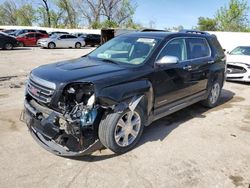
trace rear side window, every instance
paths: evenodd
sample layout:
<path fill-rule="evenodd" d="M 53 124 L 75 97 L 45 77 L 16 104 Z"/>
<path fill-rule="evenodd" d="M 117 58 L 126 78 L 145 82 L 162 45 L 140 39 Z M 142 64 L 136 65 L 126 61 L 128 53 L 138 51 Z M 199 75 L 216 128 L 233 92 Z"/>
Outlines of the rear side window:
<path fill-rule="evenodd" d="M 224 51 L 217 39 L 216 37 L 212 37 L 210 40 L 212 44 L 215 49 L 216 53 L 219 57 L 224 57 L 225 56 Z"/>
<path fill-rule="evenodd" d="M 165 56 L 173 56 L 178 58 L 180 60 L 178 61 L 183 61 L 187 60 L 187 52 L 186 48 L 185 39 L 179 38 L 175 39 L 174 39 L 167 43 L 167 44 L 160 53 L 158 57 L 158 59 L 160 59 Z"/>
<path fill-rule="evenodd" d="M 67 38 L 70 39 L 77 38 L 77 37 L 72 35 L 68 35 Z"/>
<path fill-rule="evenodd" d="M 36 35 L 34 34 L 28 34 L 27 36 L 28 38 L 32 38 Z"/>
<path fill-rule="evenodd" d="M 211 53 L 210 48 L 206 39 L 202 38 L 186 38 L 187 46 L 189 54 L 188 59 L 192 59 L 201 58 L 205 57 L 210 56 Z"/>

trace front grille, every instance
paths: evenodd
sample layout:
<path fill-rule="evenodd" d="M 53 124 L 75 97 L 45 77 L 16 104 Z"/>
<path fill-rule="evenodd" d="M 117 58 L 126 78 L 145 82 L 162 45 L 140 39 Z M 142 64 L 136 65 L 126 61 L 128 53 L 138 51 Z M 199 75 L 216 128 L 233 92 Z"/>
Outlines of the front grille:
<path fill-rule="evenodd" d="M 248 71 L 246 69 L 240 66 L 234 65 L 232 65 L 228 64 L 227 67 L 227 73 L 230 74 L 234 74 L 245 73 Z"/>
<path fill-rule="evenodd" d="M 30 76 L 30 77 L 27 84 L 27 90 L 28 92 L 32 97 L 40 102 L 45 103 L 50 103 L 55 90 L 55 84 L 41 79 L 33 76 Z"/>

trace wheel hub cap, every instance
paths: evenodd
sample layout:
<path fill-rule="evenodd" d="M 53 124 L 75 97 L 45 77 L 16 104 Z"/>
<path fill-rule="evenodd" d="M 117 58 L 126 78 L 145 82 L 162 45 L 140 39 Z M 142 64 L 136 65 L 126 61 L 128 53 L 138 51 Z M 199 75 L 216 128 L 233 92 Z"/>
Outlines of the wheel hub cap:
<path fill-rule="evenodd" d="M 126 113 L 118 120 L 117 126 L 116 124 L 114 135 L 116 143 L 120 146 L 123 147 L 130 146 L 128 145 L 132 144 L 137 137 L 139 133 L 141 125 L 141 119 L 138 113 L 130 111 Z"/>

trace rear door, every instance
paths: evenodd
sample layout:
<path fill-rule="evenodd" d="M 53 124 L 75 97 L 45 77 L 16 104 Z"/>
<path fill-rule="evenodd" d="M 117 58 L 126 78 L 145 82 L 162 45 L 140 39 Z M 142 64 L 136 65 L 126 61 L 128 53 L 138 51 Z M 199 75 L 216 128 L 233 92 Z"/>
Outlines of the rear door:
<path fill-rule="evenodd" d="M 36 44 L 36 41 L 35 34 L 33 33 L 29 34 L 27 34 L 26 37 L 28 38 L 25 38 L 25 45 L 28 46 L 32 46 Z"/>
<path fill-rule="evenodd" d="M 3 48 L 4 44 L 5 44 L 6 40 L 7 37 L 4 37 L 6 36 L 0 33 L 0 48 Z"/>
<path fill-rule="evenodd" d="M 77 41 L 77 37 L 72 35 L 67 35 L 67 47 L 75 47 L 75 45 Z"/>
<path fill-rule="evenodd" d="M 206 38 L 202 38 L 196 37 L 198 38 L 192 37 L 194 38 L 186 38 L 187 49 L 188 59 L 190 62 L 190 66 L 188 70 L 190 74 L 190 79 L 188 80 L 191 84 L 192 82 L 191 94 L 199 92 L 206 89 L 207 87 L 208 80 L 209 74 L 209 69 L 212 63 L 213 63 L 213 59 L 211 55 L 211 50 Z"/>

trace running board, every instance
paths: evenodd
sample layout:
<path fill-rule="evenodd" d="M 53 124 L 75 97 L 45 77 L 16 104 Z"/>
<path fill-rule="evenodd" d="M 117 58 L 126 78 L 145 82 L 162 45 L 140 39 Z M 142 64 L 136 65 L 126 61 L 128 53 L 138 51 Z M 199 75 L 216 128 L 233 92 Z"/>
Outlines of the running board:
<path fill-rule="evenodd" d="M 200 101 L 205 99 L 206 97 L 206 91 L 203 91 L 196 94 L 178 101 L 162 107 L 155 110 L 154 115 L 153 121 L 155 121 L 166 116 L 182 109 Z"/>

